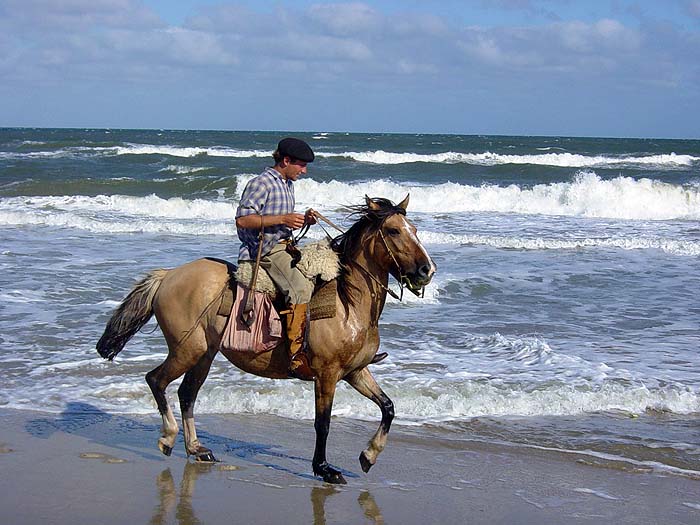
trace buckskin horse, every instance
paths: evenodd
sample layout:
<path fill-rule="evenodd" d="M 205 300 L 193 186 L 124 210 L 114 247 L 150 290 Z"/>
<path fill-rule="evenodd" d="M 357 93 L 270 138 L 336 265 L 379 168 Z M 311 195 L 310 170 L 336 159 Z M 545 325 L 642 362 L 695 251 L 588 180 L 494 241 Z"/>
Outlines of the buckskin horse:
<path fill-rule="evenodd" d="M 378 385 L 368 368 L 380 346 L 379 319 L 385 304 L 390 274 L 416 295 L 430 282 L 437 267 L 416 236 L 416 228 L 405 218 L 409 196 L 397 205 L 386 199 L 366 197 L 366 204 L 352 207 L 356 221 L 347 231 L 332 240 L 331 245 L 338 255 L 342 270 L 337 278 L 336 317 L 311 321 L 307 340 L 310 365 L 315 374 L 315 421 L 316 441 L 312 464 L 314 474 L 331 483 L 345 483 L 343 475 L 326 461 L 326 446 L 336 385 L 342 379 L 379 406 L 382 415 L 380 426 L 359 457 L 362 470 L 368 472 L 385 446 L 394 413 L 393 403 Z M 219 349 L 226 321 L 213 306 L 230 279 L 227 263 L 212 259 L 200 259 L 169 270 L 154 270 L 138 283 L 114 312 L 97 346 L 100 356 L 112 360 L 128 341 L 154 314 L 170 349 L 164 362 L 146 375 L 146 380 L 155 398 L 163 422 L 158 447 L 166 456 L 171 454 L 179 427 L 164 394 L 168 384 L 185 374 L 178 393 L 182 416 L 186 453 L 198 461 L 216 461 L 212 451 L 201 444 L 196 435 L 193 408 L 198 392 L 207 377 L 212 362 Z M 288 379 L 289 356 L 283 343 L 266 353 L 238 352 L 225 354 L 228 360 L 243 371 L 274 379 Z"/>

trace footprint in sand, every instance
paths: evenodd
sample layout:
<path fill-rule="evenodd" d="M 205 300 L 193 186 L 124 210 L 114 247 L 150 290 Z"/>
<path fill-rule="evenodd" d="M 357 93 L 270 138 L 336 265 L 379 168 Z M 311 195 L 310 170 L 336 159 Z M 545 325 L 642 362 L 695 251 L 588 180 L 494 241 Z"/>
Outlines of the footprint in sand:
<path fill-rule="evenodd" d="M 87 459 L 99 459 L 106 463 L 114 464 L 119 463 L 125 463 L 126 460 L 118 458 L 105 454 L 93 452 L 80 453 L 80 458 Z"/>

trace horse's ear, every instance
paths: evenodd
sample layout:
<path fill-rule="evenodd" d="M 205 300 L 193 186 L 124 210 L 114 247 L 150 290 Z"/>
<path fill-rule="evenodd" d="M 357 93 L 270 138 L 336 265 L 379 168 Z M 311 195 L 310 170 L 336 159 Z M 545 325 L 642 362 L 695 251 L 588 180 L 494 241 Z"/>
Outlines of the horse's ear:
<path fill-rule="evenodd" d="M 369 196 L 365 195 L 366 203 L 367 207 L 369 210 L 376 211 L 380 209 L 380 207 L 376 202 L 372 200 Z"/>
<path fill-rule="evenodd" d="M 407 195 L 402 202 L 400 202 L 397 206 L 403 209 L 406 211 L 409 201 L 410 194 L 407 194 Z"/>

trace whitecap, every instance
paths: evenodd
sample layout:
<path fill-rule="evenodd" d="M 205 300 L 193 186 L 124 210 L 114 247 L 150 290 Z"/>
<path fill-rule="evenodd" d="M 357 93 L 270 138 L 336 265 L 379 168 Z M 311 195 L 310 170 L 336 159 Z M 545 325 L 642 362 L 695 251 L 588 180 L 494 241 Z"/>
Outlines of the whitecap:
<path fill-rule="evenodd" d="M 321 157 L 343 157 L 366 163 L 392 165 L 396 164 L 413 163 L 467 164 L 489 166 L 513 164 L 514 165 L 540 165 L 560 167 L 593 168 L 623 167 L 657 169 L 663 168 L 668 169 L 687 167 L 700 160 L 700 157 L 673 153 L 636 156 L 629 155 L 623 156 L 616 156 L 596 155 L 592 156 L 570 153 L 549 153 L 522 155 L 506 155 L 489 152 L 475 153 L 467 153 L 450 151 L 446 152 L 427 154 L 408 152 L 389 152 L 382 150 L 373 151 L 350 151 L 338 153 L 322 152 L 316 154 Z"/>
<path fill-rule="evenodd" d="M 179 175 L 190 174 L 210 170 L 210 167 L 196 167 L 188 166 L 172 165 L 168 165 L 168 166 L 159 170 L 159 172 L 172 172 Z M 164 179 L 167 180 L 174 180 L 172 179 Z"/>

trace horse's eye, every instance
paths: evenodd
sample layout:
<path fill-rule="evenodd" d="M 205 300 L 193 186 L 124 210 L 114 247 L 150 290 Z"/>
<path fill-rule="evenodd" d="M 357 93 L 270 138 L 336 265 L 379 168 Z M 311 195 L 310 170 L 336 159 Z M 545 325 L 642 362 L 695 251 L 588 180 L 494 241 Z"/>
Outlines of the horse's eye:
<path fill-rule="evenodd" d="M 397 236 L 400 234 L 400 230 L 399 230 L 395 228 L 387 228 L 387 231 L 388 235 L 393 236 Z"/>

